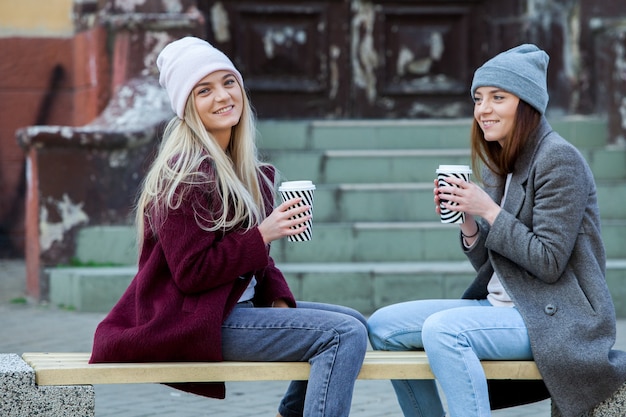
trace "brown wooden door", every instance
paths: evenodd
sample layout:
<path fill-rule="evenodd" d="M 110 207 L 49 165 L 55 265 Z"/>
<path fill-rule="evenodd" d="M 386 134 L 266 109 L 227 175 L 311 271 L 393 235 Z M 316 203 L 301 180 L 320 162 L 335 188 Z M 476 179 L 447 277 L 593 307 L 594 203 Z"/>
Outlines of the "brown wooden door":
<path fill-rule="evenodd" d="M 227 53 L 241 71 L 259 117 L 266 118 L 375 118 L 462 117 L 471 115 L 469 87 L 474 68 L 481 63 L 486 52 L 483 47 L 489 33 L 485 20 L 483 0 L 445 0 L 431 1 L 409 0 L 350 0 L 288 1 L 284 0 L 224 1 L 203 0 L 198 3 L 206 18 L 206 36 L 209 41 Z M 517 1 L 501 1 L 498 13 L 504 15 L 515 8 Z"/>
<path fill-rule="evenodd" d="M 471 74 L 471 52 L 474 39 L 470 29 L 472 12 L 475 6 L 474 1 L 402 2 L 379 1 L 370 3 L 360 2 L 360 7 L 353 10 L 351 30 L 352 50 L 352 115 L 358 117 L 455 117 L 467 115 L 470 110 L 469 85 Z"/>
<path fill-rule="evenodd" d="M 207 16 L 207 40 L 230 56 L 241 72 L 259 117 L 278 118 L 308 117 L 313 118 L 340 117 L 347 116 L 350 97 L 349 43 L 347 37 L 349 22 L 349 2 L 341 0 L 328 1 L 203 1 L 200 6 Z"/>

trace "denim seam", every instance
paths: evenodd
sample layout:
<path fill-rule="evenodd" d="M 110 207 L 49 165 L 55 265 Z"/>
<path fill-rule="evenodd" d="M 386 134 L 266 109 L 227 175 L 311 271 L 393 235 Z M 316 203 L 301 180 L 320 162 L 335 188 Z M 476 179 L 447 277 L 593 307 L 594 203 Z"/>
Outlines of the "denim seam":
<path fill-rule="evenodd" d="M 384 343 L 384 349 L 377 349 L 380 350 L 390 351 L 389 347 L 392 345 L 389 340 L 398 336 L 408 334 L 413 334 L 417 333 L 421 335 L 422 332 L 420 327 L 416 327 L 414 328 L 407 328 L 401 329 L 391 332 L 387 334 L 381 339 Z M 397 351 L 404 351 L 408 349 L 394 349 Z"/>

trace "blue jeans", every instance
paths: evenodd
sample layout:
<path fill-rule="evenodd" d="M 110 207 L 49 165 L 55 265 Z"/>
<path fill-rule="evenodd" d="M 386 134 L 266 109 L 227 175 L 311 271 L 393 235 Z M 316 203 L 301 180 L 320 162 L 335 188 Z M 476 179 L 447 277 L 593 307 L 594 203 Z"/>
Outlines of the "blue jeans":
<path fill-rule="evenodd" d="M 367 346 L 366 320 L 358 311 L 345 307 L 320 303 L 298 302 L 298 308 L 254 308 L 251 302 L 239 304 L 224 322 L 222 326 L 222 350 L 224 360 L 263 361 L 308 361 L 311 365 L 309 380 L 291 382 L 278 410 L 283 417 L 343 417 L 349 415 L 355 381 L 361 367 Z"/>
<path fill-rule="evenodd" d="M 530 342 L 526 327 L 521 316 L 516 308 L 492 306 L 487 300 L 421 300 L 390 305 L 375 312 L 368 321 L 369 338 L 374 349 L 395 351 L 424 349 L 428 355 L 431 368 L 446 398 L 450 417 L 486 417 L 491 415 L 486 378 L 479 360 L 523 360 L 532 359 Z M 445 415 L 441 400 L 434 380 L 393 380 L 392 384 L 405 417 L 441 417 Z"/>

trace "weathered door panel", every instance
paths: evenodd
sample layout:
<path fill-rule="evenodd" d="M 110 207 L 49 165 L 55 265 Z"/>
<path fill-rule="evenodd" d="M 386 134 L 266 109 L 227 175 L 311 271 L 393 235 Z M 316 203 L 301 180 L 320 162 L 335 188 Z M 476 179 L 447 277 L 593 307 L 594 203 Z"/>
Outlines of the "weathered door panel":
<path fill-rule="evenodd" d="M 207 38 L 232 57 L 244 76 L 245 82 L 260 117 L 288 118 L 292 117 L 329 118 L 347 117 L 354 118 L 449 117 L 468 116 L 470 109 L 467 91 L 471 67 L 470 54 L 474 37 L 467 35 L 471 32 L 469 22 L 477 1 L 386 1 L 338 0 L 316 1 L 269 1 L 203 2 L 199 5 L 207 15 Z"/>
<path fill-rule="evenodd" d="M 206 16 L 207 39 L 230 55 L 240 69 L 259 116 L 265 118 L 392 118 L 468 117 L 472 109 L 468 88 L 475 68 L 498 52 L 524 42 L 537 43 L 551 55 L 548 84 L 552 110 L 574 112 L 582 105 L 590 106 L 576 90 L 583 90 L 587 84 L 577 65 L 583 55 L 576 45 L 580 13 L 588 9 L 571 0 L 538 1 L 524 0 L 278 0 L 232 1 L 198 0 L 198 6 Z"/>
<path fill-rule="evenodd" d="M 231 56 L 244 76 L 244 82 L 251 96 L 259 117 L 308 117 L 317 118 L 347 116 L 349 93 L 348 43 L 346 34 L 349 6 L 348 1 L 237 1 L 211 5 L 208 10 L 212 21 L 219 17 L 228 21 L 227 35 L 221 34 L 209 25 L 208 40 Z"/>
<path fill-rule="evenodd" d="M 451 117 L 466 116 L 471 109 L 468 90 L 471 66 L 470 57 L 472 39 L 469 22 L 474 2 L 389 2 L 379 1 L 375 3 L 358 2 L 360 8 L 353 8 L 352 25 L 352 67 L 354 75 L 354 115 L 358 117 Z"/>

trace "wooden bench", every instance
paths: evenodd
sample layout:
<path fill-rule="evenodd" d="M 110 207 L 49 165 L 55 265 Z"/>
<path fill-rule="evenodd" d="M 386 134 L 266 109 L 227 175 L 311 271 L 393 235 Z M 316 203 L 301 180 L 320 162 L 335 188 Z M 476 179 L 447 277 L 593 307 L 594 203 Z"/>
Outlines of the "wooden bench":
<path fill-rule="evenodd" d="M 114 363 L 96 364 L 88 364 L 90 353 L 24 353 L 21 358 L 34 369 L 36 383 L 41 386 L 60 385 L 88 385 L 111 384 L 196 382 L 294 380 L 308 380 L 310 365 L 306 362 L 243 362 L 235 361 L 213 362 Z M 371 380 L 392 379 L 434 379 L 425 353 L 416 351 L 410 352 L 368 351 L 358 378 Z M 542 379 L 534 361 L 482 361 L 487 379 L 504 379 L 531 380 Z"/>
<path fill-rule="evenodd" d="M 46 397 L 51 394 L 63 399 L 59 404 L 68 402 L 68 392 L 74 399 L 75 407 L 68 411 L 68 407 L 53 415 L 68 417 L 94 417 L 94 394 L 92 385 L 110 384 L 253 381 L 288 380 L 308 380 L 310 365 L 305 362 L 241 362 L 237 361 L 209 362 L 116 363 L 88 364 L 90 353 L 23 353 L 21 360 L 34 376 L 35 389 L 44 390 L 40 392 L 25 391 L 27 395 L 14 400 L 14 392 L 24 391 L 22 386 L 6 394 L 5 398 L 12 399 L 23 408 L 25 402 L 38 397 L 42 407 L 49 411 L 50 402 Z M 410 352 L 368 351 L 358 377 L 363 380 L 402 379 L 434 379 L 425 353 L 416 351 Z M 481 361 L 488 380 L 542 380 L 534 361 Z M 581 417 L 626 416 L 626 383 L 614 395 Z M 551 417 L 562 417 L 553 402 Z M 35 415 L 41 411 L 35 404 L 33 413 L 20 415 Z M 19 372 L 8 371 L 12 374 L 19 376 Z M 85 391 L 73 392 L 74 388 Z"/>

